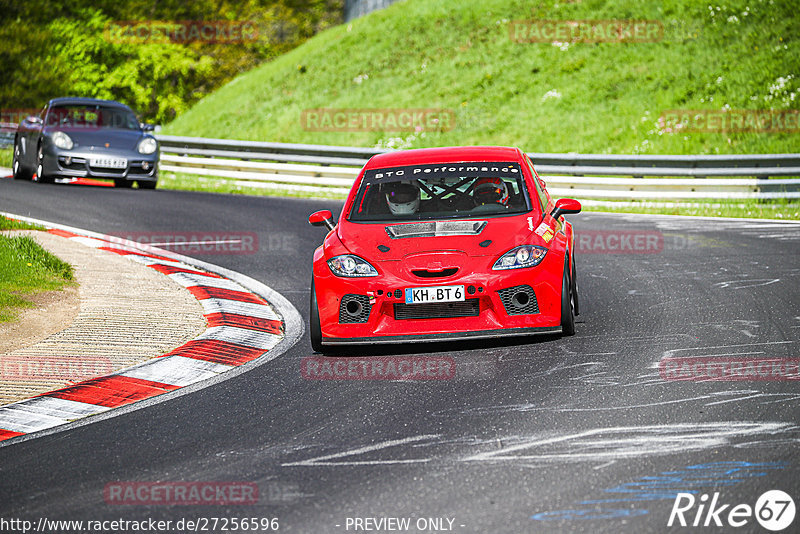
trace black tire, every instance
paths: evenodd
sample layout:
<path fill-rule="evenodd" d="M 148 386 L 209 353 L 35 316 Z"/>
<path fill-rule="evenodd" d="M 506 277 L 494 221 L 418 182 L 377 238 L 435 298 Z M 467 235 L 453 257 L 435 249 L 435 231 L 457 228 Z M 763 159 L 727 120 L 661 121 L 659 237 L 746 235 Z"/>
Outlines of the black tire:
<path fill-rule="evenodd" d="M 43 149 L 41 141 L 37 149 L 37 162 L 35 174 L 33 176 L 33 180 L 38 183 L 51 183 L 54 181 L 52 177 L 45 175 L 43 171 L 43 159 L 44 161 Z"/>
<path fill-rule="evenodd" d="M 562 282 L 561 313 L 562 336 L 571 336 L 575 334 L 575 324 L 572 297 L 571 286 L 568 275 L 568 265 L 565 267 Z"/>
<path fill-rule="evenodd" d="M 133 183 L 133 182 L 123 178 L 119 179 L 114 179 L 114 184 L 115 188 L 131 188 Z"/>
<path fill-rule="evenodd" d="M 15 139 L 13 154 L 12 165 L 13 179 L 18 180 L 30 179 L 30 173 L 24 166 L 20 160 L 21 156 L 21 151 L 17 140 Z"/>
<path fill-rule="evenodd" d="M 157 182 L 155 181 L 137 181 L 138 188 L 141 189 L 153 190 L 156 189 Z"/>
<path fill-rule="evenodd" d="M 316 296 L 314 279 L 312 278 L 310 301 L 310 328 L 309 330 L 312 349 L 318 353 L 324 353 L 322 342 L 322 338 L 319 313 L 318 305 Z"/>
<path fill-rule="evenodd" d="M 579 299 L 577 277 L 576 269 L 577 269 L 576 263 L 574 258 L 572 258 L 572 272 L 570 278 L 571 284 L 572 300 L 573 298 L 574 316 L 580 316 Z"/>

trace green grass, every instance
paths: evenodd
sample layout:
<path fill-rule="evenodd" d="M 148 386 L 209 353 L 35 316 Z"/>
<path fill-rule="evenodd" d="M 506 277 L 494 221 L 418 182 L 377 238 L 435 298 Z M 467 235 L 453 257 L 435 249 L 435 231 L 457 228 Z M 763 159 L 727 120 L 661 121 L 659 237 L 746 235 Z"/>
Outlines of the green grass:
<path fill-rule="evenodd" d="M 797 151 L 797 133 L 668 133 L 655 124 L 663 111 L 675 109 L 799 109 L 800 59 L 796 8 L 789 3 L 754 0 L 726 0 L 712 2 L 676 0 L 631 2 L 627 0 L 586 0 L 582 2 L 506 0 L 406 0 L 347 24 L 325 31 L 296 49 L 239 77 L 204 99 L 165 128 L 166 134 L 221 138 L 362 146 L 417 147 L 480 144 L 515 145 L 531 152 L 653 154 L 779 153 Z M 656 19 L 664 25 L 664 38 L 658 43 L 575 43 L 565 48 L 546 44 L 519 44 L 510 39 L 509 21 L 528 19 Z M 339 133 L 306 131 L 300 122 L 303 109 L 324 108 L 446 108 L 456 113 L 456 128 L 446 132 L 403 133 L 379 131 Z"/>
<path fill-rule="evenodd" d="M 3 149 L 0 149 L 0 167 L 11 168 L 13 159 L 13 149 L 11 147 Z"/>
<path fill-rule="evenodd" d="M 45 228 L 39 225 L 33 224 L 18 220 L 12 219 L 7 218 L 3 216 L 0 216 L 0 231 L 7 230 L 24 230 L 28 229 L 33 230 L 44 230 Z"/>
<path fill-rule="evenodd" d="M 615 206 L 611 203 L 601 206 L 586 206 L 586 211 L 605 212 L 658 214 L 692 216 L 746 218 L 786 220 L 800 220 L 800 204 L 784 202 L 732 201 L 728 202 L 716 200 L 714 201 L 677 203 L 673 206 L 658 206 L 658 203 L 645 203 L 622 206 Z"/>
<path fill-rule="evenodd" d="M 30 236 L 19 236 L 11 237 L 0 235 L 0 322 L 9 322 L 15 319 L 20 308 L 32 307 L 34 305 L 26 297 L 44 291 L 61 290 L 67 284 L 72 282 L 74 277 L 72 267 L 43 248 Z"/>

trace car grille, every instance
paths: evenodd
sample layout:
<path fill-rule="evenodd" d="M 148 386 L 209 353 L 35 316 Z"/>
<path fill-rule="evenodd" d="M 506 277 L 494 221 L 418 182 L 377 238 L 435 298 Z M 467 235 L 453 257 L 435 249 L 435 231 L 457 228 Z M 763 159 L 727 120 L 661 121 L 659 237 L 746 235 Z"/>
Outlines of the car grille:
<path fill-rule="evenodd" d="M 119 168 L 99 167 L 91 166 L 91 164 L 87 164 L 88 168 L 96 175 L 111 176 L 122 176 L 126 174 L 127 168 Z"/>
<path fill-rule="evenodd" d="M 366 323 L 368 320 L 372 306 L 369 301 L 369 297 L 365 295 L 348 294 L 343 296 L 340 303 L 339 320 L 339 324 Z"/>
<path fill-rule="evenodd" d="M 532 287 L 528 285 L 521 285 L 497 291 L 508 315 L 514 315 L 535 314 L 539 313 L 538 304 L 535 293 Z"/>
<path fill-rule="evenodd" d="M 429 303 L 427 304 L 414 304 L 410 305 L 402 303 L 395 303 L 394 308 L 395 320 L 423 319 L 434 319 L 445 318 L 468 317 L 478 316 L 480 312 L 479 299 L 474 299 L 468 299 L 462 302 Z"/>
<path fill-rule="evenodd" d="M 412 274 L 418 277 L 423 278 L 440 278 L 449 277 L 454 275 L 458 272 L 458 268 L 448 268 L 438 271 L 431 271 L 423 269 L 416 270 L 412 270 Z"/>

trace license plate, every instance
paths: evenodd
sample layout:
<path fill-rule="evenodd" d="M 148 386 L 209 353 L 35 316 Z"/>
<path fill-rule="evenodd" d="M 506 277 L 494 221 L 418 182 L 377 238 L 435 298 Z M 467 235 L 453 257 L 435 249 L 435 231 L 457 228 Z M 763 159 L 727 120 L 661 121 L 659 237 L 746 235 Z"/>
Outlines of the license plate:
<path fill-rule="evenodd" d="M 405 288 L 405 304 L 412 304 L 446 302 L 457 302 L 465 300 L 464 289 L 464 285 L 446 286 L 415 288 Z"/>
<path fill-rule="evenodd" d="M 127 168 L 127 160 L 119 158 L 91 158 L 90 163 L 91 167 L 115 168 L 116 169 Z"/>

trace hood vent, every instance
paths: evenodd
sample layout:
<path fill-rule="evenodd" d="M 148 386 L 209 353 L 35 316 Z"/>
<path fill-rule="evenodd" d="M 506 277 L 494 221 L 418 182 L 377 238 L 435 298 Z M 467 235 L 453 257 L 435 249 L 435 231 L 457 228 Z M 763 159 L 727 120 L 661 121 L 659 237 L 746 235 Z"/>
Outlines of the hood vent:
<path fill-rule="evenodd" d="M 487 225 L 487 221 L 434 221 L 429 222 L 401 224 L 384 227 L 390 238 L 394 239 L 420 237 L 463 236 L 479 235 Z"/>
<path fill-rule="evenodd" d="M 416 276 L 422 278 L 442 278 L 452 276 L 458 272 L 458 268 L 446 268 L 442 270 L 438 271 L 432 271 L 424 269 L 417 269 L 410 271 Z"/>

